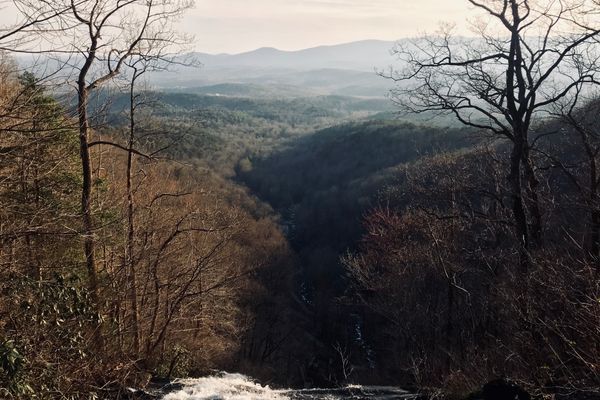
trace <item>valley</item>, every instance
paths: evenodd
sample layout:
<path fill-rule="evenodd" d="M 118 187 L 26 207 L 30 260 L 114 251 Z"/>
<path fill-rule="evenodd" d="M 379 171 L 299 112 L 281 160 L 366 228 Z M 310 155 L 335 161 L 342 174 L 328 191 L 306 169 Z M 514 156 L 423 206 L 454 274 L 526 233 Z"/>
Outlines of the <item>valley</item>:
<path fill-rule="evenodd" d="M 290 399 L 597 400 L 600 395 L 600 137 L 600 47 L 596 0 L 490 0 L 453 2 L 220 0 L 0 0 L 0 242 L 0 398 L 11 400 L 285 400 Z M 448 16 L 452 20 L 432 26 L 433 17 Z"/>
<path fill-rule="evenodd" d="M 429 119 L 398 115 L 387 99 L 333 96 L 297 97 L 293 95 L 264 97 L 265 87 L 258 90 L 252 85 L 231 85 L 229 95 L 208 94 L 215 87 L 152 93 L 154 104 L 151 115 L 137 128 L 143 131 L 169 131 L 143 144 L 146 149 L 166 149 L 158 155 L 191 165 L 194 169 L 212 171 L 264 204 L 285 236 L 292 251 L 291 293 L 288 313 L 295 315 L 290 339 L 302 348 L 309 342 L 317 359 L 292 354 L 300 349 L 281 347 L 265 361 L 277 365 L 277 358 L 286 353 L 294 358 L 292 370 L 301 369 L 304 383 L 295 374 L 274 376 L 271 371 L 267 377 L 292 386 L 310 382 L 316 386 L 331 386 L 342 380 L 339 363 L 341 347 L 353 366 L 353 379 L 380 384 L 386 383 L 375 357 L 370 329 L 365 323 L 365 309 L 357 303 L 342 258 L 357 249 L 357 244 L 364 233 L 363 217 L 369 210 L 386 201 L 386 190 L 397 185 L 399 173 L 411 164 L 434 156 L 468 150 L 477 143 L 467 128 L 443 127 L 443 118 Z M 125 99 L 117 99 L 110 105 L 115 111 L 111 118 L 118 127 L 120 110 Z M 263 371 L 239 370 L 264 380 Z M 256 206 L 248 205 L 248 211 L 258 216 Z"/>

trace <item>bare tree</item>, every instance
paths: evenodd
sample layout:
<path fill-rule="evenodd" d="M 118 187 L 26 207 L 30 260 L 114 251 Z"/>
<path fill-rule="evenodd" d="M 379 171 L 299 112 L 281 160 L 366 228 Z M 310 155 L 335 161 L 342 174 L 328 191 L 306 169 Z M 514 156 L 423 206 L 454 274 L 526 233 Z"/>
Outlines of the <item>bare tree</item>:
<path fill-rule="evenodd" d="M 473 28 L 478 37 L 473 39 L 453 36 L 451 27 L 444 27 L 438 35 L 427 36 L 405 45 L 399 44 L 395 51 L 404 68 L 385 75 L 399 83 L 392 95 L 397 104 L 406 110 L 419 113 L 436 112 L 453 114 L 461 123 L 506 140 L 510 143 L 508 174 L 515 233 L 520 244 L 521 269 L 526 270 L 530 251 L 540 244 L 543 238 L 543 217 L 538 196 L 538 182 L 532 155 L 535 149 L 535 142 L 532 138 L 532 127 L 546 116 L 550 107 L 578 88 L 596 84 L 598 75 L 595 62 L 586 63 L 590 68 L 573 68 L 575 60 L 584 57 L 594 61 L 597 57 L 596 44 L 600 31 L 587 20 L 596 3 L 587 1 L 555 0 L 467 0 L 473 7 L 483 13 L 482 19 L 473 23 Z"/>
<path fill-rule="evenodd" d="M 121 0 L 117 1 L 97 0 L 43 0 L 44 3 L 61 16 L 61 26 L 65 30 L 55 31 L 37 31 L 47 40 L 71 54 L 77 54 L 74 67 L 78 72 L 74 83 L 77 91 L 77 107 L 76 111 L 79 129 L 80 153 L 83 180 L 82 185 L 81 208 L 83 226 L 84 248 L 90 291 L 94 302 L 100 311 L 98 272 L 95 253 L 96 244 L 92 205 L 93 176 L 90 149 L 94 146 L 105 143 L 100 141 L 94 142 L 92 138 L 92 124 L 90 116 L 90 94 L 110 81 L 121 73 L 127 60 L 134 55 L 152 54 L 156 49 L 155 44 L 162 43 L 161 50 L 168 44 L 181 43 L 181 38 L 174 32 L 173 23 L 194 3 L 190 0 Z M 32 15 L 36 10 L 33 6 L 38 3 L 27 0 L 14 0 L 26 15 Z"/>
<path fill-rule="evenodd" d="M 125 148 L 127 152 L 126 179 L 127 205 L 127 233 L 125 262 L 129 271 L 130 296 L 133 325 L 133 343 L 135 356 L 139 356 L 141 348 L 141 340 L 140 315 L 137 297 L 138 293 L 136 270 L 135 243 L 136 232 L 135 227 L 135 191 L 133 177 L 135 155 L 151 159 L 164 149 L 158 150 L 148 155 L 136 149 L 138 142 L 138 111 L 144 107 L 151 107 L 152 102 L 149 93 L 140 86 L 146 73 L 164 70 L 174 64 L 184 63 L 189 66 L 194 64 L 193 60 L 183 61 L 177 61 L 176 56 L 168 53 L 169 48 L 175 43 L 170 41 L 150 42 L 149 44 L 153 50 L 133 55 L 126 62 L 129 72 L 128 94 L 129 98 L 129 121 L 127 143 Z M 121 148 L 117 143 L 105 142 L 114 146 Z"/>
<path fill-rule="evenodd" d="M 128 267 L 130 276 L 130 294 L 133 320 L 134 352 L 137 357 L 140 351 L 140 343 L 139 312 L 137 297 L 137 284 L 135 263 L 134 256 L 135 234 L 134 201 L 133 176 L 134 154 L 134 148 L 136 140 L 136 110 L 140 105 L 139 98 L 135 91 L 137 82 L 146 71 L 148 64 L 143 62 L 144 58 L 138 58 L 128 65 L 132 70 L 129 91 L 130 110 L 129 111 L 129 133 L 127 147 L 126 185 L 127 197 L 127 234 L 126 257 L 125 261 Z"/>
<path fill-rule="evenodd" d="M 354 371 L 354 367 L 352 366 L 351 359 L 351 354 L 347 347 L 348 346 L 343 346 L 339 343 L 337 343 L 332 347 L 335 351 L 339 358 L 340 367 L 344 381 L 347 381 Z"/>

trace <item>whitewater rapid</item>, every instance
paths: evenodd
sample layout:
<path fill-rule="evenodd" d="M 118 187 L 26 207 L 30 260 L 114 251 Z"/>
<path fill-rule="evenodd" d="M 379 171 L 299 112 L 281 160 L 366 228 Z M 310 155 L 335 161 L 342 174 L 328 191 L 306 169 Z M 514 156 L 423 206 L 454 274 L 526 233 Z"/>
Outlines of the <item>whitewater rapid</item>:
<path fill-rule="evenodd" d="M 282 391 L 274 390 L 267 386 L 262 386 L 252 381 L 244 375 L 238 374 L 233 374 L 223 373 L 216 376 L 194 379 L 187 379 L 177 380 L 176 383 L 184 386 L 181 390 L 170 393 L 163 397 L 163 400 L 264 400 L 282 400 L 286 399 Z"/>
<path fill-rule="evenodd" d="M 220 373 L 214 376 L 196 379 L 184 379 L 174 382 L 179 388 L 163 396 L 160 400 L 314 400 L 340 400 L 345 399 L 364 400 L 413 400 L 417 397 L 401 389 L 393 387 L 366 386 L 352 385 L 337 389 L 313 389 L 291 390 L 272 389 L 268 386 L 264 386 L 241 374 Z"/>

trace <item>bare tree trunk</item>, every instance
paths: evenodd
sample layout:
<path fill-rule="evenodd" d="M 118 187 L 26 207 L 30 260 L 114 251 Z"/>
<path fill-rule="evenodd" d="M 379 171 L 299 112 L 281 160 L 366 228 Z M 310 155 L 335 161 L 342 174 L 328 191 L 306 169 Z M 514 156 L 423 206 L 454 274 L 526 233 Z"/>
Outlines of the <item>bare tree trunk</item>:
<path fill-rule="evenodd" d="M 529 212 L 529 216 L 531 220 L 530 225 L 530 235 L 531 245 L 535 247 L 541 245 L 542 237 L 542 214 L 539 202 L 538 190 L 539 182 L 536 176 L 527 141 L 525 139 L 525 146 L 523 154 L 523 163 L 525 179 L 525 191 L 527 199 L 527 208 Z"/>
<path fill-rule="evenodd" d="M 508 179 L 511 188 L 512 204 L 512 209 L 515 225 L 515 233 L 519 242 L 519 260 L 522 272 L 528 271 L 529 257 L 528 253 L 530 242 L 530 238 L 526 212 L 522 192 L 522 178 L 521 173 L 522 151 L 523 144 L 516 138 L 510 159 L 510 172 Z"/>
<path fill-rule="evenodd" d="M 127 264 L 129 269 L 130 287 L 130 297 L 132 310 L 133 334 L 133 344 L 135 357 L 138 357 L 140 353 L 141 334 L 139 324 L 139 311 L 137 299 L 137 285 L 134 255 L 134 239 L 135 235 L 134 218 L 134 198 L 132 186 L 133 150 L 135 139 L 135 110 L 136 108 L 134 90 L 138 71 L 134 68 L 134 74 L 131 81 L 130 88 L 130 119 L 127 161 L 127 199 L 128 203 L 127 212 L 128 227 L 127 242 Z"/>
<path fill-rule="evenodd" d="M 507 102 L 507 109 L 512 118 L 511 124 L 512 128 L 512 150 L 510 158 L 510 170 L 508 178 L 512 197 L 512 208 L 517 239 L 519 243 L 519 260 L 522 272 L 527 272 L 529 263 L 529 253 L 531 242 L 531 234 L 527 216 L 527 205 L 528 199 L 524 199 L 524 191 L 527 195 L 527 174 L 523 174 L 528 154 L 528 124 L 523 120 L 527 112 L 524 108 L 526 103 L 526 84 L 522 69 L 523 57 L 520 36 L 520 25 L 523 20 L 520 11 L 518 3 L 513 0 L 509 2 L 505 2 L 505 9 L 510 4 L 510 13 L 512 17 L 512 22 L 506 24 L 511 34 L 511 41 L 506 72 Z"/>
<path fill-rule="evenodd" d="M 94 227 L 92 213 L 92 169 L 89 144 L 89 134 L 90 130 L 87 109 L 89 97 L 88 89 L 86 86 L 85 77 L 91 65 L 92 55 L 81 70 L 78 81 L 78 104 L 77 109 L 79 124 L 80 156 L 82 165 L 82 176 L 83 180 L 82 185 L 81 210 L 83 222 L 84 246 L 84 253 L 88 276 L 88 286 L 93 304 L 97 313 L 100 314 L 100 302 L 98 290 L 98 275 L 95 257 L 95 246 Z M 95 334 L 95 340 L 97 345 L 102 347 L 102 338 L 99 326 Z"/>

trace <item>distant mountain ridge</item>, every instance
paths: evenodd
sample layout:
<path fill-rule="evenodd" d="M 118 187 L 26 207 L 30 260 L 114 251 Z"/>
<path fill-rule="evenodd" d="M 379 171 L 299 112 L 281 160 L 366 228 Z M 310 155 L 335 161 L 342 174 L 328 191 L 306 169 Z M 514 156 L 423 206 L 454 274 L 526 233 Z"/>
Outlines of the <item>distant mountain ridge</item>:
<path fill-rule="evenodd" d="M 368 72 L 387 67 L 395 61 L 391 52 L 396 42 L 377 40 L 365 40 L 335 45 L 328 45 L 293 51 L 287 51 L 269 47 L 260 48 L 252 51 L 236 54 L 219 54 L 215 55 L 204 53 L 193 53 L 206 69 L 222 67 L 243 66 L 257 68 L 278 68 L 302 70 L 333 69 L 343 69 Z"/>
<path fill-rule="evenodd" d="M 308 93 L 316 95 L 338 95 L 368 97 L 384 97 L 392 86 L 391 82 L 377 75 L 376 71 L 386 69 L 395 64 L 395 58 L 391 52 L 396 42 L 376 40 L 365 40 L 337 45 L 320 46 L 296 51 L 288 51 L 265 47 L 238 54 L 219 54 L 193 53 L 194 58 L 203 64 L 201 68 L 193 68 L 179 67 L 169 72 L 154 75 L 152 81 L 158 88 L 184 90 L 191 88 L 228 84 L 244 85 L 275 86 L 279 87 L 286 86 L 298 89 L 289 91 L 289 96 L 295 96 L 299 93 Z M 280 90 L 278 95 L 285 95 Z M 232 93 L 221 93 L 227 95 Z"/>

